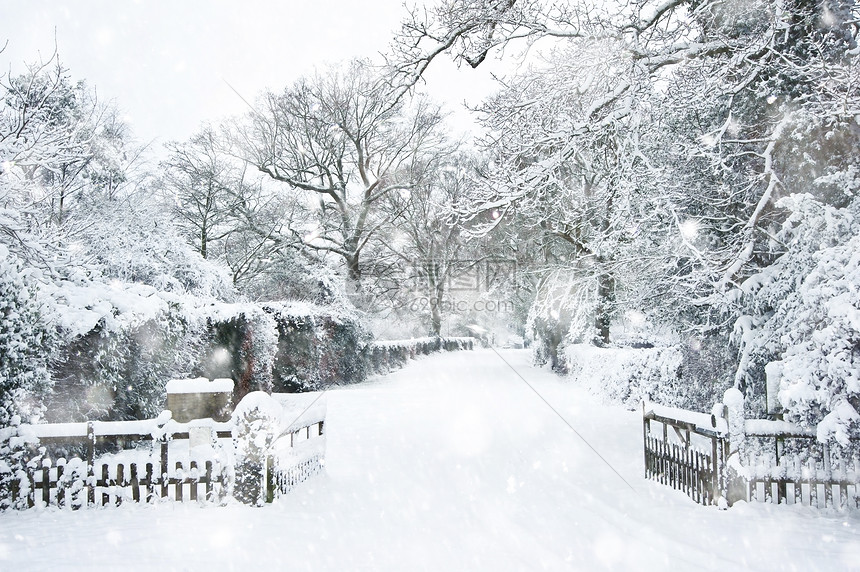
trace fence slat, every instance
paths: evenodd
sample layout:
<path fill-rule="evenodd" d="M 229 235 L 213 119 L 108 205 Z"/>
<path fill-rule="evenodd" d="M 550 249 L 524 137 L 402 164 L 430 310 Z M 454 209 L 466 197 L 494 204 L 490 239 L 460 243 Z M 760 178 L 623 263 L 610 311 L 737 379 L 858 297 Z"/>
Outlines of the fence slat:
<path fill-rule="evenodd" d="M 211 502 L 213 499 L 213 488 L 212 461 L 206 461 L 205 466 L 206 470 L 205 479 L 205 490 L 206 500 Z"/>
<path fill-rule="evenodd" d="M 130 483 L 132 490 L 132 498 L 134 502 L 140 502 L 140 485 L 138 475 L 138 467 L 137 463 L 132 463 L 130 466 Z"/>
<path fill-rule="evenodd" d="M 197 501 L 197 491 L 198 479 L 196 478 L 197 472 L 197 465 L 196 461 L 190 461 L 190 473 L 189 477 L 190 481 L 190 493 L 189 497 L 191 501 Z"/>
<path fill-rule="evenodd" d="M 99 484 L 104 487 L 101 499 L 102 500 L 101 505 L 106 507 L 109 503 L 109 495 L 107 491 L 107 487 L 109 486 L 109 466 L 106 464 L 102 464 L 102 480 Z"/>
<path fill-rule="evenodd" d="M 175 479 L 175 501 L 183 501 L 183 479 L 181 478 L 183 473 L 182 468 L 182 462 L 176 462 L 176 467 L 177 476 Z"/>
<path fill-rule="evenodd" d="M 126 484 L 124 481 L 124 464 L 118 464 L 117 469 L 117 474 L 115 484 L 115 500 L 116 506 L 121 506 L 123 498 L 123 489 Z"/>
<path fill-rule="evenodd" d="M 42 501 L 44 504 L 44 506 L 50 506 L 50 468 L 47 466 L 43 466 L 42 471 Z"/>
<path fill-rule="evenodd" d="M 146 502 L 153 502 L 155 498 L 154 476 L 153 463 L 146 463 L 146 487 L 147 493 L 146 498 Z"/>
<path fill-rule="evenodd" d="M 65 503 L 65 483 L 63 479 L 64 472 L 65 466 L 59 463 L 56 468 L 57 474 L 57 484 L 56 501 L 58 507 L 63 508 Z"/>

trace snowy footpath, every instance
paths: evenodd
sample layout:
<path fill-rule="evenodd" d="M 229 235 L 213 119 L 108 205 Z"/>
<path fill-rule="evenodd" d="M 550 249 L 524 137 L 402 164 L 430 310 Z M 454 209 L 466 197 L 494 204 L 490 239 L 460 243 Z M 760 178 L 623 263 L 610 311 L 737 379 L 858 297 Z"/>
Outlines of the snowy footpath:
<path fill-rule="evenodd" d="M 390 375 L 328 393 L 326 470 L 272 505 L 257 509 L 237 504 L 204 508 L 191 504 L 139 505 L 71 512 L 52 510 L 0 514 L 0 570 L 393 570 L 401 571 L 518 570 L 826 570 L 860 570 L 860 516 L 856 513 L 742 503 L 727 511 L 696 505 L 684 495 L 643 479 L 641 414 L 601 405 L 571 382 L 529 365 L 529 352 L 480 350 L 433 355 L 419 360 Z M 530 383 L 574 428 L 568 427 L 514 371 Z"/>

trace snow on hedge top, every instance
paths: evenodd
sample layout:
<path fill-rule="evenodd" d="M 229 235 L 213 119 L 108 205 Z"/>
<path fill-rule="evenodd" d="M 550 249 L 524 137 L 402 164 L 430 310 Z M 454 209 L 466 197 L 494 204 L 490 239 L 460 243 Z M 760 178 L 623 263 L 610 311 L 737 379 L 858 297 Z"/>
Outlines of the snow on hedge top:
<path fill-rule="evenodd" d="M 422 337 L 417 338 L 394 340 L 374 340 L 370 345 L 374 347 L 387 348 L 412 347 L 419 344 L 440 342 L 445 343 L 452 342 L 463 343 L 476 340 L 475 338 L 469 337 Z"/>
<path fill-rule="evenodd" d="M 313 320 L 319 318 L 328 318 L 336 322 L 343 323 L 360 321 L 353 308 L 345 307 L 339 304 L 321 306 L 310 302 L 298 300 L 287 300 L 285 301 L 273 301 L 265 302 L 262 307 L 271 312 L 283 316 L 289 316 L 295 318 L 303 318 Z"/>
<path fill-rule="evenodd" d="M 747 419 L 744 425 L 746 435 L 765 436 L 796 435 L 810 437 L 815 437 L 815 431 L 813 430 L 804 428 L 796 424 L 781 420 Z"/>
<path fill-rule="evenodd" d="M 234 387 L 234 383 L 232 379 L 215 379 L 211 381 L 204 377 L 192 379 L 177 379 L 169 381 L 166 386 L 167 394 L 200 393 L 232 393 Z"/>

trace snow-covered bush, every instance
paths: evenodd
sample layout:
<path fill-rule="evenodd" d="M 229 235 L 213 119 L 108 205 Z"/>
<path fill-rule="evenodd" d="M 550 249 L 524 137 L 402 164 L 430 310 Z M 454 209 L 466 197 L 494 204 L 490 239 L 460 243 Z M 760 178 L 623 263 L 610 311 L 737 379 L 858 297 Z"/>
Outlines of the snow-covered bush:
<path fill-rule="evenodd" d="M 278 349 L 274 364 L 274 389 L 279 392 L 313 389 L 341 383 L 351 383 L 363 380 L 366 375 L 366 367 L 360 351 L 361 345 L 368 337 L 355 316 L 348 312 L 331 307 L 321 307 L 304 303 L 281 304 L 269 303 L 264 306 L 277 323 Z"/>
<path fill-rule="evenodd" d="M 631 409 L 637 408 L 643 399 L 650 395 L 652 399 L 662 404 L 673 406 L 686 406 L 684 381 L 681 375 L 682 355 L 680 350 L 674 347 L 638 349 L 630 348 L 600 348 L 574 343 L 563 350 L 570 377 L 579 382 L 592 393 L 611 403 L 622 404 Z"/>
<path fill-rule="evenodd" d="M 94 210 L 86 227 L 72 237 L 69 245 L 77 259 L 86 261 L 86 267 L 94 278 L 149 285 L 161 291 L 230 301 L 237 296 L 226 268 L 205 259 L 185 242 L 175 225 L 166 215 L 145 204 L 135 208 L 107 203 Z"/>
<path fill-rule="evenodd" d="M 240 401 L 233 414 L 235 458 L 240 459 L 235 466 L 235 479 L 233 490 L 234 497 L 246 504 L 261 506 L 266 502 L 266 489 L 264 481 L 267 460 L 275 435 L 283 408 L 276 400 L 264 392 L 251 392 Z"/>
<path fill-rule="evenodd" d="M 0 243 L 0 427 L 8 425 L 13 416 L 17 414 L 29 417 L 40 413 L 40 401 L 50 386 L 47 364 L 51 339 L 50 331 L 46 325 L 45 310 L 37 299 L 35 284 L 22 275 L 18 259 Z"/>
<path fill-rule="evenodd" d="M 775 393 L 787 419 L 816 430 L 819 440 L 835 440 L 845 445 L 850 434 L 860 429 L 860 282 L 860 200 L 855 199 L 843 209 L 820 204 L 808 194 L 784 198 L 779 205 L 793 212 L 775 238 L 787 246 L 786 252 L 772 265 L 745 281 L 735 294 L 748 312 L 737 321 L 735 329 L 744 350 L 738 374 L 739 380 L 763 389 L 765 378 L 754 375 L 756 369 L 766 371 L 768 392 Z"/>
<path fill-rule="evenodd" d="M 247 394 L 253 391 L 271 392 L 273 387 L 273 369 L 278 348 L 278 334 L 275 320 L 259 305 L 247 303 L 233 304 L 214 303 L 199 310 L 200 315 L 205 317 L 205 334 L 202 344 L 205 353 L 198 358 L 198 373 L 209 378 L 231 378 L 235 381 L 234 402 L 238 402 Z"/>
<path fill-rule="evenodd" d="M 38 467 L 44 453 L 44 448 L 38 449 L 38 440 L 27 425 L 22 425 L 20 416 L 14 414 L 11 419 L 0 428 L 0 510 L 4 510 L 9 508 L 22 509 L 27 507 L 27 501 L 29 482 L 26 470 Z M 16 485 L 18 488 L 13 496 L 13 489 Z"/>

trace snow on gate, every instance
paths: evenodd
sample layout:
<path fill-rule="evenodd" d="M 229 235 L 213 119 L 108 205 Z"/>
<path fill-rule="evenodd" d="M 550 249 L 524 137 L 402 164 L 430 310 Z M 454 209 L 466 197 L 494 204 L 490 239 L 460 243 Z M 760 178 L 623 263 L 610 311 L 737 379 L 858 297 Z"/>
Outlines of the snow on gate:
<path fill-rule="evenodd" d="M 850 439 L 838 448 L 817 441 L 814 432 L 780 420 L 743 419 L 743 397 L 737 389 L 728 389 L 722 403 L 715 404 L 711 415 L 658 405 L 646 400 L 643 404 L 643 429 L 645 477 L 686 493 L 699 504 L 727 507 L 739 500 L 769 502 L 780 504 L 800 504 L 821 508 L 860 508 L 860 439 Z M 662 434 L 652 432 L 652 422 L 662 425 Z"/>

